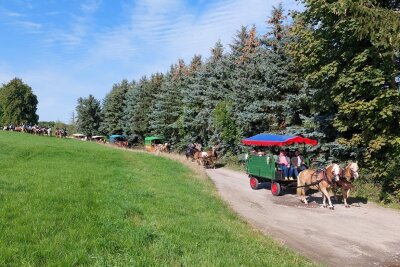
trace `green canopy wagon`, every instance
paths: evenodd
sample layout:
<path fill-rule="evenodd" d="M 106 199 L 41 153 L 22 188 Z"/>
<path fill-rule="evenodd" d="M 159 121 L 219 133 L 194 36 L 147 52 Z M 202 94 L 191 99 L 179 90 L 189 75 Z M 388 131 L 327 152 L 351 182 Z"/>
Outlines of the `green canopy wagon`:
<path fill-rule="evenodd" d="M 270 153 L 262 156 L 258 155 L 248 155 L 246 165 L 246 170 L 250 180 L 250 185 L 252 189 L 258 189 L 261 187 L 260 182 L 266 181 L 271 183 L 271 193 L 276 196 L 281 195 L 281 188 L 283 189 L 288 185 L 298 183 L 294 180 L 285 180 L 283 173 L 276 162 L 275 156 Z M 269 147 L 274 146 L 282 147 L 283 146 L 295 144 L 306 144 L 314 146 L 317 145 L 317 141 L 299 136 L 276 135 L 270 134 L 259 134 L 252 137 L 242 140 L 242 144 L 249 146 Z"/>
<path fill-rule="evenodd" d="M 164 141 L 164 138 L 160 137 L 152 136 L 148 136 L 150 137 L 145 137 L 145 147 L 146 151 L 153 152 L 155 152 L 155 145 L 160 144 Z"/>

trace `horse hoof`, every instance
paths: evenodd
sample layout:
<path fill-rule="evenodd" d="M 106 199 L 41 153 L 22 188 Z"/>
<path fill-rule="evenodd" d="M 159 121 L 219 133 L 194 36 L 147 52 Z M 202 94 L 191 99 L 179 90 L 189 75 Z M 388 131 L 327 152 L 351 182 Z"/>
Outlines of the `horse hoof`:
<path fill-rule="evenodd" d="M 350 208 L 350 205 L 345 205 L 346 208 Z"/>
<path fill-rule="evenodd" d="M 327 205 L 323 205 L 324 208 L 327 208 Z"/>
<path fill-rule="evenodd" d="M 334 210 L 334 206 L 329 206 L 330 211 L 331 210 Z"/>

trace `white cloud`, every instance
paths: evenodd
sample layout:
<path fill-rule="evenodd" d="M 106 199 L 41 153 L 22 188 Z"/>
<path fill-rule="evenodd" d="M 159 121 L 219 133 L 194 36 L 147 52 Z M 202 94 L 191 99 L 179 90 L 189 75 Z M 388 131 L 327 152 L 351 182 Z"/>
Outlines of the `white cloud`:
<path fill-rule="evenodd" d="M 38 30 L 42 28 L 42 24 L 33 22 L 34 21 L 23 20 L 19 20 L 15 22 L 18 26 L 19 25 L 28 30 Z"/>
<path fill-rule="evenodd" d="M 184 1 L 162 0 L 142 0 L 131 7 L 131 14 L 126 23 L 117 27 L 105 30 L 97 34 L 86 61 L 93 63 L 108 60 L 133 60 L 143 52 L 153 49 L 155 55 L 164 54 L 170 61 L 168 65 L 173 63 L 179 58 L 187 59 L 196 54 L 201 54 L 205 57 L 209 55 L 209 50 L 219 39 L 226 45 L 230 43 L 236 31 L 243 25 L 257 25 L 258 29 L 267 30 L 265 22 L 270 14 L 273 5 L 277 6 L 282 1 L 278 0 L 267 1 L 263 0 L 221 0 L 209 5 L 201 12 L 195 10 Z M 149 58 L 149 64 L 159 65 L 153 58 Z M 286 6 L 294 5 L 295 0 L 290 0 Z"/>
<path fill-rule="evenodd" d="M 46 12 L 45 15 L 50 16 L 55 16 L 61 14 L 61 12 L 57 11 L 49 11 L 51 12 Z"/>
<path fill-rule="evenodd" d="M 71 19 L 68 30 L 61 29 L 57 29 L 50 32 L 47 37 L 46 40 L 47 45 L 52 46 L 62 45 L 67 48 L 75 48 L 83 44 L 90 32 L 92 27 L 92 18 L 93 14 L 97 11 L 100 6 L 102 2 L 101 0 L 87 0 L 80 5 L 80 14 L 76 13 L 71 15 Z M 54 14 L 54 12 L 51 13 Z"/>
<path fill-rule="evenodd" d="M 27 14 L 18 12 L 10 11 L 4 8 L 0 7 L 0 13 L 3 19 L 3 21 L 9 25 L 15 25 L 24 29 L 31 33 L 38 32 L 39 29 L 42 28 L 42 24 L 36 22 L 30 19 L 28 15 Z"/>
<path fill-rule="evenodd" d="M 83 12 L 88 14 L 96 12 L 100 6 L 102 1 L 100 0 L 89 0 L 81 4 L 81 9 Z"/>
<path fill-rule="evenodd" d="M 55 30 L 49 33 L 48 38 L 47 36 L 46 42 L 51 46 L 61 45 L 70 48 L 72 48 L 80 45 L 83 41 L 86 36 L 89 29 L 89 24 L 87 18 L 85 17 L 73 15 L 70 25 L 70 29 L 67 31 L 59 30 Z"/>
<path fill-rule="evenodd" d="M 25 16 L 21 13 L 8 11 L 4 11 L 3 13 L 2 11 L 2 15 L 7 17 L 11 17 L 18 18 L 23 17 Z"/>

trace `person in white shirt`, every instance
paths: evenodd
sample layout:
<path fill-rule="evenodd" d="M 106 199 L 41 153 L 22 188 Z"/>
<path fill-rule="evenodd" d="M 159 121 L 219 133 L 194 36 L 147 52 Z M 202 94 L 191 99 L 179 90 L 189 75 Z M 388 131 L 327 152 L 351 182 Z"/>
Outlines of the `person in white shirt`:
<path fill-rule="evenodd" d="M 302 171 L 308 168 L 307 167 L 305 164 L 304 157 L 301 155 L 300 154 L 298 150 L 296 150 L 294 155 L 291 159 L 291 168 L 292 166 L 294 170 L 294 174 L 297 179 L 298 174 Z"/>

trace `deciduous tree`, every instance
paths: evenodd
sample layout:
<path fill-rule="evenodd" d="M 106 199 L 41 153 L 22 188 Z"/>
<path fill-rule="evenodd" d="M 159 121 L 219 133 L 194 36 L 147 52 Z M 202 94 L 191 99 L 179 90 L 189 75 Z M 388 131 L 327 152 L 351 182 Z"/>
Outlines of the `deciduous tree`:
<path fill-rule="evenodd" d="M 400 195 L 399 168 L 391 163 L 397 161 L 400 153 L 400 117 L 398 81 L 400 66 L 399 62 L 400 16 L 397 5 L 393 2 L 370 0 L 316 1 L 304 0 L 305 11 L 296 15 L 292 33 L 299 41 L 292 46 L 292 54 L 303 69 L 307 83 L 316 89 L 313 99 L 316 107 L 320 114 L 330 115 L 334 116 L 334 126 L 340 134 L 337 138 L 338 142 L 346 146 L 356 158 L 364 159 L 363 167 L 368 167 L 369 173 L 375 180 L 383 183 L 385 191 L 395 190 Z"/>
<path fill-rule="evenodd" d="M 0 109 L 1 121 L 2 125 L 15 124 L 19 125 L 28 123 L 31 124 L 36 124 L 39 118 L 36 113 L 38 101 L 36 96 L 33 92 L 31 87 L 18 78 L 15 78 L 8 83 L 3 85 L 0 89 Z"/>

